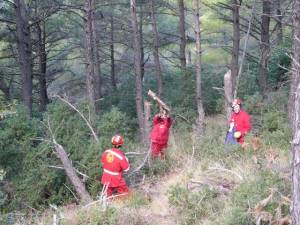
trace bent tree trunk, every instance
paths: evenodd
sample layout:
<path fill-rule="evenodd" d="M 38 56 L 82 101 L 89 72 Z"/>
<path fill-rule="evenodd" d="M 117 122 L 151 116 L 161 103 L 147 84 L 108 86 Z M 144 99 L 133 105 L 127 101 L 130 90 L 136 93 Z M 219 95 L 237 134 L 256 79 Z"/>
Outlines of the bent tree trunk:
<path fill-rule="evenodd" d="M 55 146 L 55 150 L 57 155 L 61 161 L 68 177 L 70 180 L 80 199 L 83 204 L 86 204 L 92 201 L 92 199 L 88 192 L 87 192 L 85 187 L 78 176 L 77 176 L 76 172 L 73 167 L 71 162 L 68 157 L 66 152 L 62 146 L 54 141 Z"/>

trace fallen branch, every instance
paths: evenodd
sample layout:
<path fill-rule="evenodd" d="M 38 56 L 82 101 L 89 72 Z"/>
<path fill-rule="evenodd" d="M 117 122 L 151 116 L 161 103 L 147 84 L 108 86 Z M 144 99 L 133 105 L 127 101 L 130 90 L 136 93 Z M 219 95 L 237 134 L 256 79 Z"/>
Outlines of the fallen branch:
<path fill-rule="evenodd" d="M 79 171 L 75 168 L 74 168 L 77 173 L 86 178 L 91 179 L 92 179 L 92 178 L 85 174 Z M 61 166 L 55 166 L 49 165 L 46 167 L 52 168 L 65 170 L 65 168 Z"/>
<path fill-rule="evenodd" d="M 185 121 L 189 124 L 191 125 L 194 124 L 183 116 L 179 114 L 176 114 L 176 116 L 177 116 Z"/>
<path fill-rule="evenodd" d="M 234 175 L 240 179 L 241 180 L 243 180 L 243 177 L 237 173 L 231 170 L 223 168 L 215 167 L 209 167 L 209 170 L 217 170 L 229 173 Z"/>
<path fill-rule="evenodd" d="M 233 186 L 228 183 L 217 182 L 213 180 L 209 179 L 204 179 L 206 180 L 195 181 L 197 180 L 190 180 L 188 184 L 188 189 L 190 190 L 194 189 L 198 186 L 208 186 L 209 189 L 213 189 L 217 191 L 221 194 L 227 194 L 231 191 L 232 187 Z M 197 184 L 197 186 L 190 187 L 189 184 Z"/>
<path fill-rule="evenodd" d="M 79 201 L 79 200 L 71 189 L 64 183 L 63 185 L 70 191 L 76 200 L 78 203 Z"/>
<path fill-rule="evenodd" d="M 71 108 L 77 112 L 86 123 L 90 130 L 95 140 L 98 142 L 99 140 L 92 126 L 89 121 L 89 120 L 86 119 L 86 118 L 81 111 L 76 108 L 75 106 L 65 99 L 59 96 L 60 95 L 56 95 L 53 97 L 56 97 L 62 101 L 63 102 L 70 106 Z"/>
<path fill-rule="evenodd" d="M 143 155 L 147 153 L 148 152 L 140 152 L 142 153 L 138 152 L 126 152 L 125 155 Z"/>
<path fill-rule="evenodd" d="M 85 186 L 77 175 L 75 170 L 65 150 L 62 145 L 58 144 L 56 140 L 53 132 L 51 126 L 49 116 L 47 119 L 48 126 L 47 127 L 51 136 L 52 142 L 54 146 L 55 149 L 55 153 L 60 160 L 66 173 L 74 188 L 79 196 L 82 203 L 88 203 L 92 201 L 92 199 L 90 195 L 87 191 L 85 187 Z"/>
<path fill-rule="evenodd" d="M 129 177 L 133 175 L 133 174 L 137 172 L 142 168 L 143 168 L 147 161 L 150 155 L 151 151 L 151 147 L 149 147 L 149 149 L 143 161 L 140 166 L 139 166 L 133 171 L 127 176 Z"/>

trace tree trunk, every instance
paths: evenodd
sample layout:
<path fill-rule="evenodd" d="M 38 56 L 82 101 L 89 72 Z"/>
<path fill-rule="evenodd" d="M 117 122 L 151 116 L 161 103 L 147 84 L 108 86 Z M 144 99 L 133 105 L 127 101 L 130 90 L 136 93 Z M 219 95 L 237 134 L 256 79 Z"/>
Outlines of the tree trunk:
<path fill-rule="evenodd" d="M 232 7 L 233 11 L 233 47 L 232 51 L 231 68 L 231 72 L 232 88 L 231 93 L 232 91 L 232 97 L 236 84 L 236 79 L 238 75 L 239 65 L 239 60 L 240 32 L 239 12 L 240 3 L 236 0 L 231 0 Z"/>
<path fill-rule="evenodd" d="M 49 100 L 47 92 L 46 74 L 47 64 L 47 57 L 45 45 L 46 41 L 45 26 L 45 22 L 40 22 L 42 23 L 42 27 L 41 28 L 41 24 L 38 23 L 36 27 L 37 27 L 38 43 L 37 49 L 39 61 L 39 109 L 41 112 L 46 111 L 47 104 L 49 103 Z"/>
<path fill-rule="evenodd" d="M 114 24 L 113 11 L 110 17 L 111 32 L 110 33 L 110 55 L 111 71 L 111 83 L 113 88 L 116 89 L 117 84 L 116 83 L 115 66 L 114 49 Z"/>
<path fill-rule="evenodd" d="M 93 42 L 93 51 L 94 73 L 96 85 L 95 83 L 95 96 L 96 100 L 99 100 L 101 98 L 102 94 L 102 85 L 101 68 L 101 64 L 99 52 L 99 42 L 98 35 L 96 27 L 96 23 L 95 10 L 96 12 L 95 0 L 91 0 L 91 5 L 92 9 L 91 14 L 92 32 Z M 96 110 L 98 114 L 100 110 L 99 105 L 99 104 L 96 104 Z"/>
<path fill-rule="evenodd" d="M 145 60 L 144 50 L 143 37 L 143 8 L 141 5 L 140 9 L 141 11 L 139 15 L 139 30 L 138 28 L 139 32 L 140 44 L 141 50 L 140 48 L 141 58 L 141 78 L 143 81 L 145 72 L 144 64 Z"/>
<path fill-rule="evenodd" d="M 145 130 L 144 124 L 143 105 L 142 85 L 142 81 L 141 76 L 142 76 L 141 57 L 141 51 L 140 34 L 138 29 L 138 25 L 136 11 L 136 0 L 131 0 L 130 3 L 131 16 L 131 20 L 133 32 L 133 37 L 134 59 L 134 63 L 135 75 L 136 81 L 135 79 L 136 97 L 136 105 L 138 121 L 139 126 L 140 140 L 144 143 L 146 143 Z"/>
<path fill-rule="evenodd" d="M 185 26 L 185 11 L 184 0 L 178 0 L 179 19 L 179 23 L 180 41 L 180 64 L 182 69 L 186 69 L 186 60 L 185 55 L 186 43 Z"/>
<path fill-rule="evenodd" d="M 294 101 L 288 103 L 292 104 L 292 116 L 293 138 L 291 150 L 292 152 L 292 197 L 291 214 L 293 222 L 293 225 L 300 225 L 300 40 L 300 0 L 294 0 L 293 11 L 293 27 L 294 29 L 293 46 L 292 75 L 292 80 L 290 94 Z"/>
<path fill-rule="evenodd" d="M 296 107 L 294 118 L 294 122 L 295 130 L 293 137 L 292 145 L 291 149 L 292 155 L 292 204 L 291 211 L 293 223 L 295 225 L 300 225 L 300 125 L 299 127 L 300 121 L 300 83 L 298 83 L 297 91 L 296 93 L 294 106 Z M 298 76 L 300 75 L 298 71 Z M 297 62 L 300 63 L 300 60 Z M 299 72 L 300 68 L 298 67 Z"/>
<path fill-rule="evenodd" d="M 22 95 L 23 101 L 27 108 L 27 113 L 31 118 L 32 112 L 32 60 L 31 55 L 32 49 L 30 33 L 29 21 L 29 17 L 27 9 L 24 0 L 14 0 L 16 13 L 16 34 L 17 38 L 18 56 L 20 70 L 21 74 L 22 82 Z"/>
<path fill-rule="evenodd" d="M 277 21 L 276 28 L 276 43 L 279 44 L 283 41 L 283 31 L 281 9 L 281 5 L 280 0 L 276 0 L 274 1 L 275 13 L 275 18 L 277 18 L 276 23 Z"/>
<path fill-rule="evenodd" d="M 151 128 L 150 115 L 151 117 L 151 106 L 150 102 L 146 101 L 144 101 L 144 108 L 145 114 L 144 118 L 145 128 L 145 133 L 146 137 L 150 137 L 149 136 Z M 150 146 L 150 142 L 149 138 L 147 138 L 146 141 L 146 146 Z"/>
<path fill-rule="evenodd" d="M 85 50 L 86 66 L 86 82 L 87 94 L 90 108 L 91 112 L 95 113 L 96 107 L 96 89 L 97 87 L 95 74 L 94 53 L 94 49 L 93 24 L 92 22 L 94 10 L 93 5 L 94 0 L 85 0 L 84 7 L 85 14 L 84 19 L 85 41 L 85 47 L 84 52 Z"/>
<path fill-rule="evenodd" d="M 67 175 L 76 191 L 76 192 L 80 198 L 80 199 L 83 204 L 86 204 L 92 201 L 92 199 L 88 192 L 87 191 L 84 185 L 81 181 L 77 175 L 75 170 L 74 169 L 71 162 L 68 157 L 66 152 L 63 147 L 59 144 L 55 142 L 55 148 L 57 156 L 58 156 L 62 163 Z"/>
<path fill-rule="evenodd" d="M 156 24 L 155 7 L 155 0 L 151 0 L 149 1 L 150 7 L 150 11 L 151 21 L 153 36 L 153 46 L 154 44 L 153 52 L 154 62 L 155 64 L 156 76 L 158 91 L 158 96 L 161 96 L 162 92 L 162 76 L 160 63 L 159 56 L 159 38 Z"/>
<path fill-rule="evenodd" d="M 187 65 L 191 65 L 192 63 L 192 61 L 191 50 L 188 50 L 186 56 L 186 61 Z"/>
<path fill-rule="evenodd" d="M 233 100 L 232 89 L 233 91 L 232 84 L 231 70 L 229 70 L 224 76 L 224 85 L 225 103 L 225 108 L 227 121 L 229 121 L 231 117 L 232 110 L 231 105 Z"/>
<path fill-rule="evenodd" d="M 195 26 L 196 46 L 196 93 L 197 111 L 198 113 L 196 123 L 196 132 L 197 136 L 200 136 L 204 134 L 204 113 L 202 97 L 202 90 L 201 67 L 201 39 L 201 35 L 199 9 L 199 0 L 193 0 L 194 10 L 194 20 Z"/>
<path fill-rule="evenodd" d="M 261 25 L 261 41 L 260 45 L 261 53 L 259 71 L 259 76 L 258 80 L 260 88 L 264 96 L 267 87 L 268 71 L 268 64 L 270 53 L 270 37 L 269 30 L 270 24 L 271 8 L 271 4 L 270 0 L 263 0 L 263 13 L 261 17 L 262 20 Z"/>

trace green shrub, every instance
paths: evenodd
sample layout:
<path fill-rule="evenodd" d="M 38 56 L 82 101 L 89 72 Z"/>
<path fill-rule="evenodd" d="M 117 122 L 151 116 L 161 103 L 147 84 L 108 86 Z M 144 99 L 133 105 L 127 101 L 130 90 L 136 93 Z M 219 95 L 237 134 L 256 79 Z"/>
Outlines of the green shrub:
<path fill-rule="evenodd" d="M 262 112 L 264 108 L 263 107 L 263 98 L 257 91 L 255 94 L 248 96 L 250 95 L 245 96 L 244 99 L 243 103 L 243 107 L 250 115 L 256 114 L 260 115 Z"/>
<path fill-rule="evenodd" d="M 121 111 L 117 108 L 112 106 L 111 110 L 103 114 L 99 120 L 97 121 L 96 126 L 98 131 L 101 135 L 101 137 L 105 137 L 108 138 L 109 144 L 110 144 L 111 137 L 115 134 L 120 134 L 124 137 L 125 145 L 133 139 L 135 131 L 134 129 L 135 121 L 128 117 L 125 113 Z"/>

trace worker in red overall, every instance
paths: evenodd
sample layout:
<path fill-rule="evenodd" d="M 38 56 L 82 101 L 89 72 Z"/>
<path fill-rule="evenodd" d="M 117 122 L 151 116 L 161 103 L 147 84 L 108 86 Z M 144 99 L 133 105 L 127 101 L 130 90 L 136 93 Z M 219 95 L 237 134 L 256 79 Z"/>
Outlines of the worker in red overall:
<path fill-rule="evenodd" d="M 234 130 L 234 137 L 237 141 L 238 143 L 242 145 L 244 142 L 244 138 L 247 133 L 251 130 L 251 125 L 250 121 L 251 119 L 248 113 L 243 110 L 242 111 L 241 104 L 242 103 L 240 99 L 234 99 L 232 103 L 232 111 L 233 109 L 232 115 L 230 121 L 230 130 Z"/>
<path fill-rule="evenodd" d="M 123 173 L 128 171 L 130 167 L 128 160 L 123 152 L 122 153 L 121 147 L 124 142 L 123 136 L 117 135 L 113 136 L 111 141 L 112 143 L 112 148 L 104 151 L 102 155 L 101 161 L 103 169 L 103 173 L 102 175 L 101 182 L 103 185 L 107 185 L 107 194 L 106 192 L 107 197 L 112 196 L 113 192 L 116 190 L 118 194 L 128 194 L 128 188 L 122 175 Z"/>
<path fill-rule="evenodd" d="M 161 110 L 161 112 L 155 115 L 153 119 L 153 126 L 152 130 L 150 134 L 151 144 L 152 158 L 156 159 L 160 154 L 161 159 L 165 159 L 165 148 L 166 148 L 168 144 L 169 134 L 169 130 L 171 126 L 172 120 L 171 120 L 169 112 L 165 110 Z"/>

